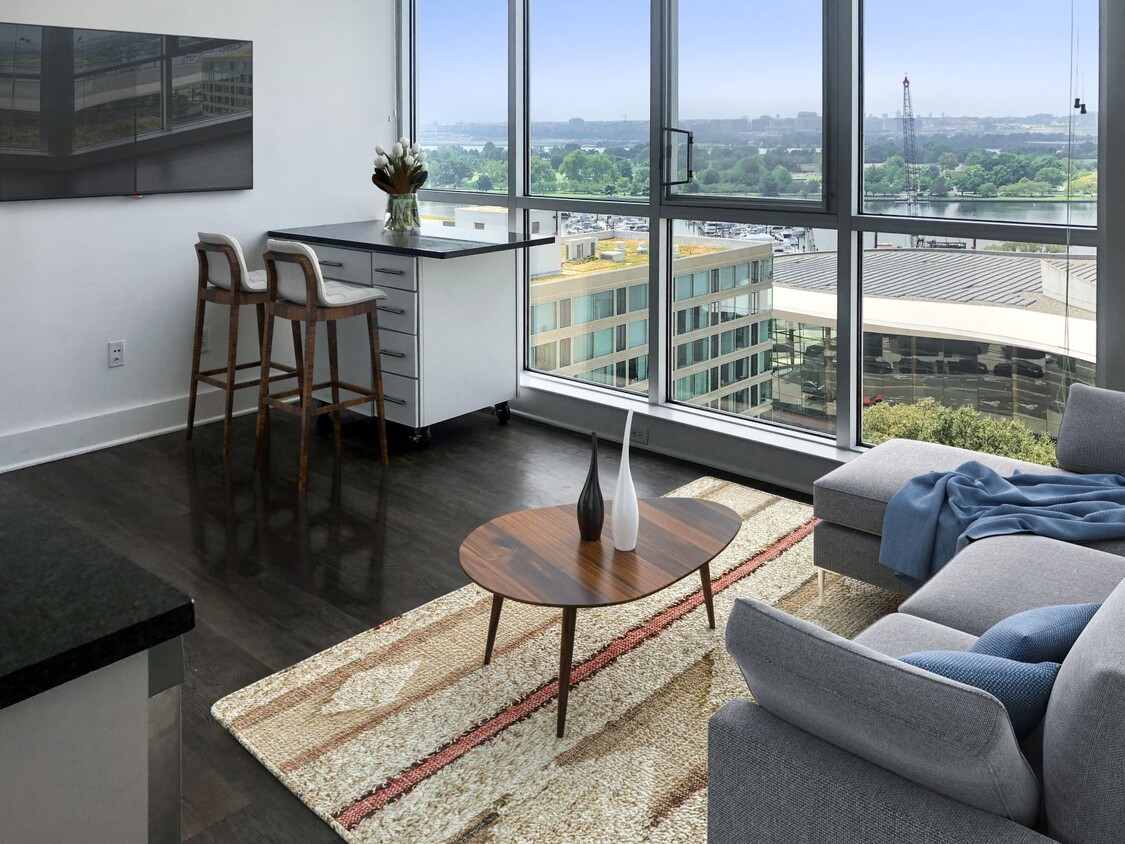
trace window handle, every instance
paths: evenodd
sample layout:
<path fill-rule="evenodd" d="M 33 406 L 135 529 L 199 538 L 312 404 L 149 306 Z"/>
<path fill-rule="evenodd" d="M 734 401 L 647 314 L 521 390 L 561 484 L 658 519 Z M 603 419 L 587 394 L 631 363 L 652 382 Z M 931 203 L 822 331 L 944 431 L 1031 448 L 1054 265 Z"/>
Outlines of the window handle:
<path fill-rule="evenodd" d="M 683 134 L 687 136 L 687 147 L 686 178 L 679 180 L 671 180 L 667 182 L 668 186 L 687 184 L 693 179 L 694 137 L 694 133 L 688 130 L 671 127 L 666 127 L 665 131 L 669 133 Z M 667 154 L 669 169 L 671 169 L 672 151 L 672 147 L 671 138 L 669 138 L 667 149 Z"/>

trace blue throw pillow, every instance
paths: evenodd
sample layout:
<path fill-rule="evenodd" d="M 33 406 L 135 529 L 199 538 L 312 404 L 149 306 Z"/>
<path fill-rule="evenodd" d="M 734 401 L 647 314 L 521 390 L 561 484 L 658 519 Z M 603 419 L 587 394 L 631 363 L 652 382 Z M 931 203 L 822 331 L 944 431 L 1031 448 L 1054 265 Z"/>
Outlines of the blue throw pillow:
<path fill-rule="evenodd" d="M 974 653 L 996 656 L 1028 663 L 1055 662 L 1061 663 L 1087 624 L 1100 607 L 1100 602 L 1042 607 L 1018 613 L 999 622 L 987 630 L 969 650 Z"/>
<path fill-rule="evenodd" d="M 923 651 L 899 657 L 902 661 L 939 675 L 984 690 L 1001 701 L 1007 711 L 1017 738 L 1023 738 L 1033 732 L 1044 717 L 1054 681 L 1060 668 L 1059 663 L 1049 662 L 1034 664 L 983 654 L 957 651 Z"/>

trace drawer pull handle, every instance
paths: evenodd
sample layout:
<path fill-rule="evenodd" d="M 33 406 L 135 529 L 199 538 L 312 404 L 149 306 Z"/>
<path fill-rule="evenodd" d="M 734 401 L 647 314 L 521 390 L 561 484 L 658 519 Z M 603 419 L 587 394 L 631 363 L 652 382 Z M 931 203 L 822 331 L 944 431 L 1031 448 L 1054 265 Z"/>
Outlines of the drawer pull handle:
<path fill-rule="evenodd" d="M 407 312 L 403 309 L 386 306 L 376 306 L 377 310 L 397 315 L 403 315 Z"/>
<path fill-rule="evenodd" d="M 401 276 L 405 275 L 405 271 L 401 269 L 397 269 L 378 267 L 373 267 L 373 272 Z"/>
<path fill-rule="evenodd" d="M 406 357 L 406 354 L 401 352 L 388 350 L 381 350 L 381 354 L 392 357 L 401 359 Z"/>
<path fill-rule="evenodd" d="M 397 405 L 404 406 L 407 404 L 406 400 L 395 398 L 388 395 L 384 395 L 384 401 L 392 403 Z"/>
<path fill-rule="evenodd" d="M 337 261 L 325 260 L 319 260 L 318 263 L 322 266 L 340 268 L 345 265 L 341 262 Z"/>

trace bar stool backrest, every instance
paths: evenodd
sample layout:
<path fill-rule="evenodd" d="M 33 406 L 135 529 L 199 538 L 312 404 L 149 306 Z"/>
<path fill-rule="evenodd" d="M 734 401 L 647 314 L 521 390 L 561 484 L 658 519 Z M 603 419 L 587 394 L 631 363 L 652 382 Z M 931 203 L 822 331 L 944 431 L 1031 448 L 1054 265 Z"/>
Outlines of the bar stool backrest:
<path fill-rule="evenodd" d="M 321 272 L 317 256 L 313 249 L 301 242 L 270 239 L 266 243 L 270 252 L 303 257 L 308 261 L 277 260 L 272 262 L 277 277 L 277 296 L 293 303 L 306 305 L 309 293 L 309 272 L 315 289 L 315 305 L 328 307 L 332 306 L 327 297 L 325 281 Z"/>
<path fill-rule="evenodd" d="M 199 232 L 198 236 L 200 243 L 230 246 L 237 258 L 240 289 L 246 292 L 256 292 L 264 290 L 264 284 L 259 283 L 252 286 L 243 251 L 237 239 L 223 234 L 215 233 Z M 232 288 L 232 268 L 227 256 L 220 251 L 205 251 L 208 268 L 208 282 L 217 287 L 228 290 Z"/>

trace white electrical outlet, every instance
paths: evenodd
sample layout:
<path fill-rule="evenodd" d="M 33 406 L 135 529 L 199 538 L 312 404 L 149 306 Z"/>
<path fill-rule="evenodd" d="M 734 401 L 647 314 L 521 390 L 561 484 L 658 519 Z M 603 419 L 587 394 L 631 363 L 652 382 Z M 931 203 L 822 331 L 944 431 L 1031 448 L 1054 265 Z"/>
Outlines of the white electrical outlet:
<path fill-rule="evenodd" d="M 205 353 L 209 352 L 209 327 L 204 326 L 202 334 L 201 352 Z"/>
<path fill-rule="evenodd" d="M 108 366 L 111 368 L 124 366 L 125 362 L 125 340 L 111 341 L 108 344 Z"/>

